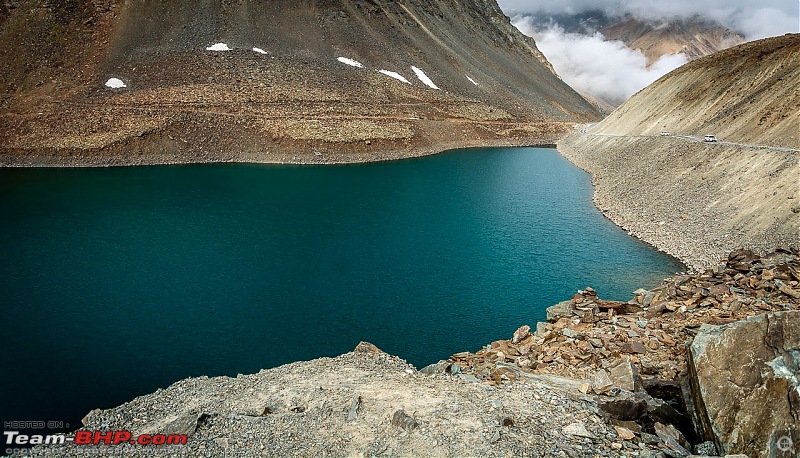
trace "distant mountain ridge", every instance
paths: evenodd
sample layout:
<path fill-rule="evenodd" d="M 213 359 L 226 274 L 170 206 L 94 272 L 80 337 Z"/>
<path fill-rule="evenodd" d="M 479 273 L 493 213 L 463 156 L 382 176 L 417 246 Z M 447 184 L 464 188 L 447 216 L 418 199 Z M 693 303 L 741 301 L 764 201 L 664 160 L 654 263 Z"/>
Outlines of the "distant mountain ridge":
<path fill-rule="evenodd" d="M 0 132 L 0 164 L 73 162 L 86 164 L 233 161 L 280 162 L 343 162 L 388 159 L 466 146 L 553 143 L 573 122 L 599 119 L 596 109 L 556 76 L 533 40 L 517 32 L 494 0 L 429 1 L 345 0 L 309 0 L 271 2 L 207 0 L 191 1 L 76 0 L 69 2 L 26 0 L 0 8 Z M 111 90 L 103 84 L 115 77 L 126 87 Z"/>
<path fill-rule="evenodd" d="M 742 43 L 746 40 L 743 35 L 714 22 L 697 17 L 686 19 L 645 20 L 628 15 L 621 17 L 610 16 L 601 11 L 591 11 L 572 15 L 548 15 L 540 14 L 532 16 L 533 23 L 541 29 L 556 23 L 568 33 L 591 34 L 599 31 L 607 40 L 618 40 L 623 42 L 631 49 L 640 50 L 647 58 L 649 66 L 664 55 L 684 53 L 690 61 Z"/>

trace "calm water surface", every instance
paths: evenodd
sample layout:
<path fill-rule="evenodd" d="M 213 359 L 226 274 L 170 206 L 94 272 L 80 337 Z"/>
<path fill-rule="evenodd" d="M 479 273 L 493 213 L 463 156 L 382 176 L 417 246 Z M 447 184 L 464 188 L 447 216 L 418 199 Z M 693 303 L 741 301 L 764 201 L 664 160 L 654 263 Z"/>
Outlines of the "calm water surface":
<path fill-rule="evenodd" d="M 684 266 L 625 234 L 592 207 L 590 178 L 551 149 L 519 148 L 456 151 L 415 160 L 347 166 L 205 165 L 96 169 L 0 169 L 0 320 L 3 336 L 0 420 L 59 420 L 77 428 L 80 418 L 92 408 L 109 408 L 189 376 L 249 373 L 290 362 L 346 353 L 363 339 L 421 366 L 511 335 L 518 326 L 544 320 L 544 309 L 590 284 L 606 298 L 628 300 L 639 286 L 652 286 Z"/>

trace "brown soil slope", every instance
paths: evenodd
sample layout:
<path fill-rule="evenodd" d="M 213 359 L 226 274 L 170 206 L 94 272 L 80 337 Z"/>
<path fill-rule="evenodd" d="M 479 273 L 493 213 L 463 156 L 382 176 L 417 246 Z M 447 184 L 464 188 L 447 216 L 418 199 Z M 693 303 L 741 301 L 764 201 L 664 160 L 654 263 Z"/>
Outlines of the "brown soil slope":
<path fill-rule="evenodd" d="M 572 122 L 598 119 L 595 109 L 556 76 L 532 40 L 518 33 L 493 0 L 432 1 L 318 0 L 258 2 L 213 0 L 164 2 L 123 0 L 54 2 L 23 0 L 14 9 L 0 8 L 0 164 L 107 164 L 223 161 L 348 162 L 410 156 L 458 146 L 553 142 Z M 112 90 L 103 85 L 112 76 L 125 81 L 127 88 Z M 440 90 L 432 89 L 417 77 L 411 66 L 421 69 Z M 225 43 L 232 51 L 217 52 L 205 50 L 216 43 Z M 363 69 L 338 62 L 339 56 L 361 62 Z M 407 84 L 377 71 L 394 71 L 408 80 Z"/>
<path fill-rule="evenodd" d="M 746 246 L 763 253 L 779 245 L 800 246 L 800 169 L 798 165 L 800 124 L 800 35 L 788 35 L 745 44 L 692 62 L 667 75 L 632 98 L 596 126 L 574 133 L 559 143 L 560 150 L 572 161 L 592 174 L 596 186 L 595 203 L 609 218 L 642 239 L 696 267 L 708 267 L 719 257 L 739 246 Z M 722 142 L 708 143 L 677 136 L 700 136 L 714 133 Z M 668 130 L 673 136 L 659 137 L 660 130 Z"/>
<path fill-rule="evenodd" d="M 796 148 L 800 148 L 799 130 L 800 118 L 800 35 L 793 34 L 744 44 L 692 62 L 668 74 L 630 99 L 594 129 L 592 133 L 616 135 L 653 135 L 665 130 L 678 135 L 700 136 L 710 133 L 726 141 Z"/>

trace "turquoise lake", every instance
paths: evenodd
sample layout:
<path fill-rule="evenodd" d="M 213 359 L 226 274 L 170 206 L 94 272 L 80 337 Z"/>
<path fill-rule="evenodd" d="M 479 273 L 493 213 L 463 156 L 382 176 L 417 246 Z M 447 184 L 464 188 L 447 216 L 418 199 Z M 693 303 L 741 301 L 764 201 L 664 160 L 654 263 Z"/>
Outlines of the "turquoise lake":
<path fill-rule="evenodd" d="M 414 160 L 342 166 L 199 165 L 90 169 L 0 169 L 0 317 L 3 333 L 0 421 L 65 421 L 73 431 L 91 408 L 110 408 L 189 376 L 245 374 L 291 362 L 345 353 L 363 339 L 420 367 L 461 351 L 475 351 L 491 341 L 509 338 L 518 326 L 544 320 L 545 308 L 590 285 L 604 298 L 629 300 L 636 288 L 657 286 L 663 278 L 686 267 L 630 236 L 603 217 L 593 205 L 590 177 L 549 148 L 490 148 L 454 151 Z"/>

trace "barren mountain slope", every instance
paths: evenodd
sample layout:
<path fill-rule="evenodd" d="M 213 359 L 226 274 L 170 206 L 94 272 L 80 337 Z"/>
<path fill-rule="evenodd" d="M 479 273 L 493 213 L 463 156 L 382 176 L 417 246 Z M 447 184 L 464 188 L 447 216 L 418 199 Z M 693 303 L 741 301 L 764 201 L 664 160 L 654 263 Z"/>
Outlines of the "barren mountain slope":
<path fill-rule="evenodd" d="M 0 11 L 0 163 L 99 164 L 237 160 L 315 162 L 363 161 L 415 155 L 458 146 L 552 142 L 573 122 L 598 119 L 595 109 L 554 75 L 533 41 L 517 32 L 493 0 L 432 1 L 345 0 L 258 1 L 186 0 L 166 2 L 122 0 L 54 2 L 22 0 L 16 8 Z M 103 86 L 112 77 L 121 79 L 128 87 L 113 90 Z M 216 43 L 224 43 L 231 51 L 206 50 Z M 362 68 L 339 61 L 340 57 L 358 61 Z M 404 82 L 379 71 L 395 72 Z"/>
<path fill-rule="evenodd" d="M 641 238 L 697 267 L 709 266 L 725 252 L 742 245 L 764 253 L 778 245 L 800 246 L 800 169 L 798 165 L 800 142 L 800 35 L 794 34 L 745 44 L 692 62 L 672 72 L 634 96 L 596 126 L 574 133 L 559 143 L 560 150 L 572 161 L 592 174 L 596 185 L 595 202 L 608 217 Z M 721 143 L 705 143 L 695 137 L 715 134 Z M 661 130 L 667 130 L 672 136 L 659 136 Z"/>
<path fill-rule="evenodd" d="M 616 135 L 652 135 L 664 130 L 681 135 L 695 135 L 714 134 L 722 140 L 744 143 L 800 148 L 799 130 L 800 118 L 800 35 L 794 34 L 744 44 L 690 63 L 668 74 L 630 99 L 596 127 L 592 133 Z"/>

